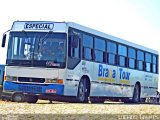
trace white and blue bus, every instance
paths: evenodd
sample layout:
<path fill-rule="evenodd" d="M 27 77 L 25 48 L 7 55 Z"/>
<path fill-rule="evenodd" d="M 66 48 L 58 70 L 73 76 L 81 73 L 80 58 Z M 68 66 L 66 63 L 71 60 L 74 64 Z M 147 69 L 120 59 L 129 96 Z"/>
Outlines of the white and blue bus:
<path fill-rule="evenodd" d="M 11 30 L 8 33 L 8 40 L 5 33 L 3 37 L 2 47 L 7 47 L 7 56 L 5 70 L 3 89 L 3 95 L 7 95 L 10 94 L 13 101 L 25 101 L 31 103 L 36 103 L 38 99 L 43 99 L 65 101 L 74 100 L 78 102 L 86 103 L 89 101 L 93 103 L 102 103 L 107 99 L 121 99 L 125 101 L 131 100 L 133 102 L 139 102 L 144 99 L 156 95 L 156 91 L 158 90 L 158 52 L 154 50 L 138 45 L 116 37 L 92 29 L 72 22 L 59 22 L 37 21 L 15 21 L 12 26 Z"/>

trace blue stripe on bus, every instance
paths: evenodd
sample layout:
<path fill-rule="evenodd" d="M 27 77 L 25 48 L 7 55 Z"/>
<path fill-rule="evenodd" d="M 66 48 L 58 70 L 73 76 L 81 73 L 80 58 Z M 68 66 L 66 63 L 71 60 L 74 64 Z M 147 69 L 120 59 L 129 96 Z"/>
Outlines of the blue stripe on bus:
<path fill-rule="evenodd" d="M 26 83 L 28 84 L 24 83 L 26 84 L 21 83 L 17 83 L 9 81 L 5 81 L 3 85 L 3 89 L 6 91 L 19 92 L 29 93 L 34 94 L 49 94 L 53 93 L 59 95 L 63 95 L 64 93 L 64 85 L 56 84 L 30 84 Z"/>

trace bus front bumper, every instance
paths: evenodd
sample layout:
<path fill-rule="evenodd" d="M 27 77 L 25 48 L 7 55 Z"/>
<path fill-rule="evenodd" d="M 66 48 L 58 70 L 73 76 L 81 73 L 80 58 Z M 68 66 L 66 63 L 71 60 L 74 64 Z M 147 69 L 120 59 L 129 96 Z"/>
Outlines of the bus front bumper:
<path fill-rule="evenodd" d="M 5 81 L 3 84 L 3 91 L 10 92 L 19 92 L 31 94 L 51 94 L 64 95 L 64 85 L 62 84 L 41 84 L 31 83 L 33 84 L 29 83 L 20 83 L 8 81 Z"/>

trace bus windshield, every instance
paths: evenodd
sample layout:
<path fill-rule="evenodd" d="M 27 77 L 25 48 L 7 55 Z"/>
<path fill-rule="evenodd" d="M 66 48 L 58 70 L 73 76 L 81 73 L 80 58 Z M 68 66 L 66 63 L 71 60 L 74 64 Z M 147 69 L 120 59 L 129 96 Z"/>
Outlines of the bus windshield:
<path fill-rule="evenodd" d="M 10 34 L 8 48 L 7 61 L 7 65 L 14 65 L 40 67 L 56 67 L 63 68 L 65 67 L 66 55 L 66 34 L 64 33 L 43 32 L 27 32 L 24 31 L 20 32 L 11 32 Z"/>

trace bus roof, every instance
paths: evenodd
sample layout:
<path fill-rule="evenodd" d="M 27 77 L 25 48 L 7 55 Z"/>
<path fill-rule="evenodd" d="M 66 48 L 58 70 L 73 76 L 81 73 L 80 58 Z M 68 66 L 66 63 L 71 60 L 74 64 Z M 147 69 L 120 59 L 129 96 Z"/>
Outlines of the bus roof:
<path fill-rule="evenodd" d="M 88 33 L 93 34 L 97 36 L 99 36 L 113 41 L 127 45 L 138 49 L 150 52 L 156 54 L 158 54 L 158 51 L 145 47 L 134 43 L 128 41 L 117 37 L 115 37 L 111 35 L 98 31 L 88 27 L 83 26 L 73 22 L 68 22 L 68 26 L 79 30 L 84 31 Z"/>
<path fill-rule="evenodd" d="M 59 27 L 56 31 L 63 32 L 67 30 L 66 27 L 66 26 L 74 28 L 88 33 L 104 38 L 120 43 L 136 48 L 142 50 L 146 51 L 151 53 L 158 54 L 158 51 L 142 46 L 128 41 L 117 37 L 115 37 L 111 35 L 104 33 L 88 27 L 83 26 L 79 24 L 72 22 L 60 22 L 44 21 L 15 21 L 12 26 L 11 31 L 18 30 L 23 30 L 25 25 L 27 24 L 25 23 L 35 23 L 39 24 L 40 23 L 44 25 L 46 23 L 47 28 L 41 30 L 46 30 L 46 31 L 50 30 L 54 30 L 51 28 L 53 27 L 52 24 L 54 24 Z M 35 30 L 37 29 L 32 29 Z"/>

